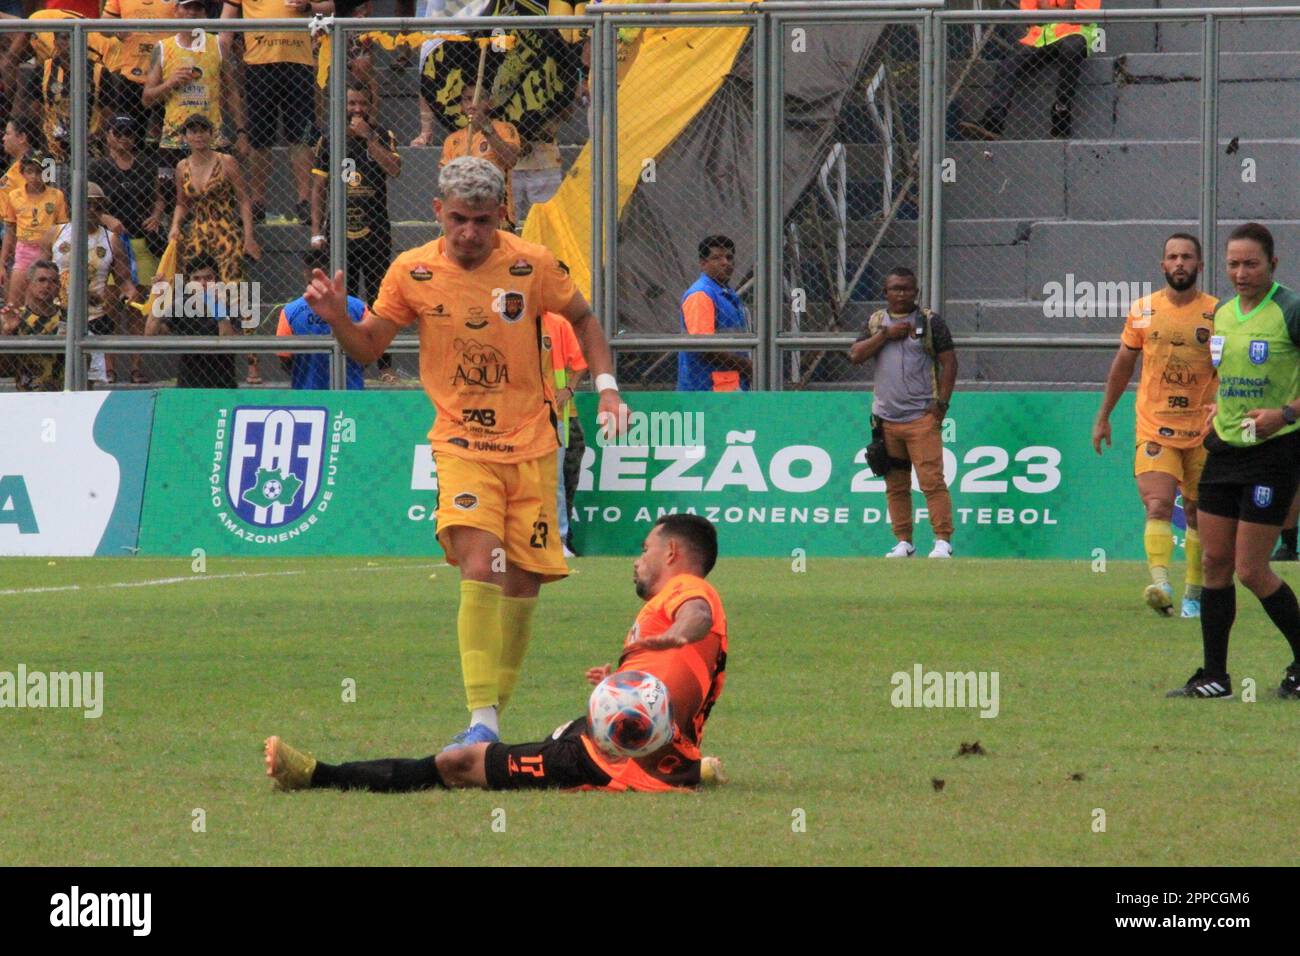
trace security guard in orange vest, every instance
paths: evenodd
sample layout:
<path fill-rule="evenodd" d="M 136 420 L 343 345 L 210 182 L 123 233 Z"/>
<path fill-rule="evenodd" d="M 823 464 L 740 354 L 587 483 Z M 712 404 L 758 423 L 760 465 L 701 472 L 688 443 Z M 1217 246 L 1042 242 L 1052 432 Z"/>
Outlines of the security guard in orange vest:
<path fill-rule="evenodd" d="M 961 123 L 962 128 L 972 135 L 991 140 L 1001 139 L 1007 114 L 1020 83 L 1030 72 L 1054 60 L 1059 70 L 1055 97 L 1050 114 L 1050 132 L 1054 138 L 1069 138 L 1072 130 L 1072 107 L 1075 91 L 1085 57 L 1097 46 L 1098 30 L 1096 23 L 1052 23 L 1031 25 L 1025 34 L 1001 62 L 992 102 L 980 123 Z M 1019 0 L 1020 10 L 1095 10 L 1101 8 L 1101 0 Z"/>

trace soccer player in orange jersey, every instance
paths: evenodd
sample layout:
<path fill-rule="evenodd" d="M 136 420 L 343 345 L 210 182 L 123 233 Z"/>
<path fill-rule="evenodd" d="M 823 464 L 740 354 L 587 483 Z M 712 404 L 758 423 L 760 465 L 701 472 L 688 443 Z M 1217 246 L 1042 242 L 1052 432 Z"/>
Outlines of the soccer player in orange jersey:
<path fill-rule="evenodd" d="M 658 677 L 668 689 L 674 721 L 673 739 L 661 750 L 644 758 L 610 758 L 589 739 L 585 715 L 559 727 L 547 740 L 529 744 L 477 743 L 421 759 L 394 758 L 329 765 L 296 750 L 276 737 L 267 738 L 265 749 L 267 773 L 281 790 L 325 788 L 399 792 L 433 788 L 540 789 L 547 788 L 661 792 L 696 786 L 703 782 L 725 782 L 719 760 L 700 756 L 703 728 L 724 687 L 727 652 L 727 624 L 720 597 L 706 579 L 717 558 L 716 529 L 706 519 L 687 513 L 661 516 L 647 536 L 633 570 L 636 592 L 645 602 L 626 637 L 618 666 L 619 671 L 642 671 Z M 611 674 L 611 664 L 589 668 L 586 680 L 595 685 Z"/>
<path fill-rule="evenodd" d="M 543 333 L 541 313 L 553 310 L 570 321 L 594 374 L 601 420 L 612 435 L 622 409 L 607 341 L 591 309 L 549 250 L 498 228 L 505 217 L 505 185 L 499 169 L 484 159 L 465 157 L 450 161 L 439 174 L 441 197 L 433 202 L 444 236 L 398 255 L 381 282 L 379 294 L 360 323 L 348 319 L 343 272 L 330 277 L 318 269 L 304 295 L 309 306 L 328 323 L 347 354 L 365 366 L 383 354 L 400 328 L 416 324 L 419 332 L 421 381 L 437 412 L 430 436 L 438 482 L 437 537 L 450 563 L 462 569 L 457 632 L 471 725 L 451 746 L 499 740 L 498 714 L 514 689 L 531 633 L 531 620 L 541 584 L 568 575 L 557 525 L 555 459 L 559 419 L 548 336 Z"/>
<path fill-rule="evenodd" d="M 1136 398 L 1136 439 L 1135 470 L 1139 493 L 1146 510 L 1144 541 L 1152 582 L 1144 591 L 1145 602 L 1161 616 L 1173 616 L 1172 591 L 1167 570 L 1173 553 L 1172 520 L 1175 497 L 1181 487 L 1186 524 L 1185 552 L 1186 556 L 1185 591 L 1181 609 L 1182 618 L 1199 618 L 1202 577 L 1201 547 L 1196 516 L 1197 489 L 1206 454 L 1201 444 L 1206 405 L 1214 400 L 1218 376 L 1211 361 L 1210 346 L 1217 300 L 1197 287 L 1203 256 L 1198 238 L 1179 232 L 1166 240 L 1161 264 L 1168 287 L 1138 300 L 1131 306 L 1092 430 L 1093 447 L 1100 455 L 1102 443 L 1111 444 L 1110 414 L 1130 381 L 1139 355 L 1143 357 L 1141 378 Z"/>

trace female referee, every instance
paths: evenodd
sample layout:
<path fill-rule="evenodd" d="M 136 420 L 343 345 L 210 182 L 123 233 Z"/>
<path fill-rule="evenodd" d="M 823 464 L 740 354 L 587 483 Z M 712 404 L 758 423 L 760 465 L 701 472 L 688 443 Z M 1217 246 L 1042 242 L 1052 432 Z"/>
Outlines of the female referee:
<path fill-rule="evenodd" d="M 1256 597 L 1291 647 L 1293 657 L 1278 692 L 1282 698 L 1300 698 L 1300 606 L 1292 589 L 1269 568 L 1269 554 L 1300 482 L 1300 295 L 1273 280 L 1276 263 L 1272 233 L 1262 225 L 1248 222 L 1232 231 L 1226 246 L 1227 272 L 1237 295 L 1216 310 L 1210 355 L 1220 377 L 1216 406 L 1211 406 L 1205 441 L 1207 456 L 1199 488 L 1200 533 L 1203 549 L 1204 581 L 1201 622 L 1205 664 L 1184 685 L 1166 696 L 1212 699 L 1233 697 L 1226 661 L 1229 639 L 1237 608 L 1233 572 Z"/>

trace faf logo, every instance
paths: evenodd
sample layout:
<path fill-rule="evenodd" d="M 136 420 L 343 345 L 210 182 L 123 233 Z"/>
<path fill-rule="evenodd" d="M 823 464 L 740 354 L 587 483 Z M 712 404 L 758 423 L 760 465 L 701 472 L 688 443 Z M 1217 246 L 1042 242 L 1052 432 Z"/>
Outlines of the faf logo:
<path fill-rule="evenodd" d="M 1267 361 L 1269 353 L 1269 344 L 1267 340 L 1251 340 L 1248 353 L 1250 361 L 1254 364 L 1261 365 Z"/>
<path fill-rule="evenodd" d="M 1268 507 L 1271 503 L 1273 499 L 1273 490 L 1271 486 L 1261 485 L 1255 485 L 1253 492 L 1253 499 L 1255 506 L 1262 509 Z"/>
<path fill-rule="evenodd" d="M 213 502 L 226 529 L 240 537 L 263 542 L 286 540 L 306 530 L 316 519 L 315 511 L 324 511 L 333 493 L 325 491 L 321 503 L 315 504 L 324 484 L 332 484 L 337 467 L 339 421 L 328 444 L 328 410 L 322 407 L 236 407 L 219 421 L 213 467 L 214 478 L 221 467 L 222 447 L 229 449 L 224 468 L 224 496 L 213 489 Z M 232 519 L 223 506 L 256 531 L 250 532 Z M 326 452 L 330 458 L 329 478 L 323 481 Z M 291 525 L 295 526 L 277 534 L 258 533 Z"/>

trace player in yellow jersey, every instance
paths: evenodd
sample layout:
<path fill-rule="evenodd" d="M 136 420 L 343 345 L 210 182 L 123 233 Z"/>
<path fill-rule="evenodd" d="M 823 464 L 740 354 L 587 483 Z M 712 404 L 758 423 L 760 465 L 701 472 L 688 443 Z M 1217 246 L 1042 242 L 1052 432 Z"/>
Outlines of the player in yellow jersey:
<path fill-rule="evenodd" d="M 609 429 L 616 427 L 621 405 L 607 340 L 590 308 L 550 251 L 499 228 L 506 216 L 504 179 L 495 165 L 481 158 L 461 157 L 442 167 L 434 210 L 443 230 L 443 237 L 398 255 L 384 277 L 370 311 L 355 325 L 348 316 L 344 274 L 315 271 L 305 296 L 308 305 L 328 323 L 348 356 L 364 365 L 379 359 L 401 327 L 419 327 L 421 381 L 437 412 L 430 436 L 438 482 L 437 535 L 450 563 L 462 569 L 457 629 L 471 725 L 452 746 L 499 740 L 498 712 L 513 691 L 531 633 L 531 620 L 541 584 L 567 575 L 556 518 L 556 466 L 558 416 L 549 336 L 543 332 L 542 312 L 558 312 L 570 321 L 594 375 L 601 417 Z"/>
<path fill-rule="evenodd" d="M 1201 442 L 1206 405 L 1214 400 L 1218 378 L 1209 353 L 1217 300 L 1197 287 L 1203 259 L 1198 238 L 1179 232 L 1166 239 L 1161 265 L 1168 287 L 1136 301 L 1130 309 L 1092 431 L 1093 446 L 1100 455 L 1102 443 L 1112 443 L 1109 416 L 1132 377 L 1139 354 L 1144 361 L 1136 400 L 1136 438 L 1135 469 L 1139 493 L 1146 510 L 1144 541 L 1152 582 L 1144 591 L 1145 603 L 1162 616 L 1172 616 L 1173 610 L 1168 570 L 1173 551 L 1172 518 L 1176 494 L 1181 488 L 1186 524 L 1186 587 L 1180 615 L 1185 618 L 1199 618 L 1202 577 L 1201 550 L 1196 515 L 1197 489 L 1206 454 Z"/>

